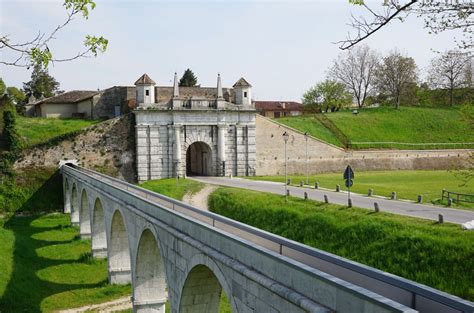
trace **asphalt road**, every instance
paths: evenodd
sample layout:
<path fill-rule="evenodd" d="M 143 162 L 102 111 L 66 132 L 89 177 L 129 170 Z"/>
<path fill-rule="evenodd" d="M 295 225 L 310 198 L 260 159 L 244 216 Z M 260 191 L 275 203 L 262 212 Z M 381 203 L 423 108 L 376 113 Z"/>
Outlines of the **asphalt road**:
<path fill-rule="evenodd" d="M 474 220 L 474 211 L 444 208 L 431 205 L 421 204 L 405 201 L 391 200 L 382 198 L 372 197 L 351 193 L 352 206 L 374 210 L 374 202 L 379 203 L 380 211 L 438 221 L 438 214 L 443 214 L 444 221 L 459 224 Z M 209 184 L 248 189 L 258 191 L 284 195 L 285 191 L 285 186 L 281 183 L 249 180 L 240 178 L 214 177 L 190 177 L 189 178 Z M 308 194 L 308 198 L 320 201 L 324 201 L 324 195 L 327 195 L 329 203 L 347 205 L 348 201 L 348 196 L 346 192 L 338 192 L 321 189 L 307 188 L 288 186 L 291 196 L 303 198 L 305 190 Z"/>

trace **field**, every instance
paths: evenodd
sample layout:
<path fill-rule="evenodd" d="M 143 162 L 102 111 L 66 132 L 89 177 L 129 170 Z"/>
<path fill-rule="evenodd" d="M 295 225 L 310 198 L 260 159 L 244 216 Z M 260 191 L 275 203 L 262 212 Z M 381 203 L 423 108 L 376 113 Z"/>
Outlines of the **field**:
<path fill-rule="evenodd" d="M 13 217 L 6 221 L 0 220 L 0 237 L 0 312 L 51 312 L 59 309 L 83 306 L 89 304 L 105 302 L 125 295 L 130 294 L 130 286 L 107 285 L 107 268 L 106 260 L 95 260 L 90 257 L 90 241 L 80 240 L 78 229 L 70 226 L 69 215 L 57 214 L 48 215 L 27 217 Z"/>
<path fill-rule="evenodd" d="M 367 194 L 369 188 L 373 189 L 375 195 L 390 197 L 392 191 L 397 192 L 398 199 L 404 199 L 416 201 L 418 195 L 422 195 L 425 202 L 438 204 L 441 197 L 441 193 L 443 188 L 454 192 L 474 194 L 474 179 L 464 186 L 460 186 L 462 182 L 453 172 L 443 171 L 401 171 L 381 171 L 359 172 L 355 173 L 354 185 L 351 187 L 351 191 L 362 194 Z M 342 173 L 331 173 L 329 174 L 321 174 L 309 176 L 309 184 L 313 186 L 317 180 L 320 186 L 326 188 L 334 190 L 338 183 L 345 190 L 343 177 Z M 245 177 L 249 179 L 284 182 L 285 176 L 258 176 L 256 177 Z M 291 175 L 292 184 L 299 185 L 300 181 L 306 181 L 306 176 L 302 175 Z M 461 206 L 474 208 L 474 203 L 471 204 L 465 203 Z"/>
<path fill-rule="evenodd" d="M 474 143 L 474 134 L 469 127 L 469 123 L 463 119 L 461 112 L 458 108 L 425 108 L 403 107 L 399 110 L 386 107 L 381 108 L 363 109 L 356 115 L 347 110 L 323 115 L 329 119 L 336 128 L 351 142 L 387 142 L 410 143 Z M 342 147 L 341 142 L 333 131 L 324 126 L 320 121 L 312 116 L 303 116 L 301 117 L 291 117 L 278 119 L 277 121 L 302 131 L 308 131 L 312 136 Z M 461 146 L 443 145 L 420 145 L 414 146 L 398 144 L 356 144 L 352 143 L 351 147 L 355 149 L 380 148 L 418 149 L 449 148 L 473 148 L 474 144 Z"/>
<path fill-rule="evenodd" d="M 65 119 L 43 118 L 29 118 L 18 116 L 17 119 L 17 129 L 20 135 L 25 139 L 25 143 L 27 147 L 39 144 L 44 143 L 53 138 L 80 130 L 98 122 L 94 121 L 79 119 Z"/>
<path fill-rule="evenodd" d="M 439 224 L 429 221 L 381 213 L 375 213 L 358 208 L 349 209 L 339 206 L 290 197 L 286 204 L 283 196 L 231 188 L 220 188 L 210 196 L 210 207 L 211 211 L 288 238 L 374 267 L 445 291 L 469 300 L 474 300 L 474 270 L 474 232 L 462 231 L 458 225 L 448 224 Z"/>

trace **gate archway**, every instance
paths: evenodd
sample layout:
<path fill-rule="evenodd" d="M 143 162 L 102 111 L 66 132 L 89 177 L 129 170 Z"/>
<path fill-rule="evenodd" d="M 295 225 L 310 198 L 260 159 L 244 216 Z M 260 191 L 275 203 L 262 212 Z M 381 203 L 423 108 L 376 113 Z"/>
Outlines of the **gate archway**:
<path fill-rule="evenodd" d="M 212 151 L 209 145 L 203 142 L 195 142 L 187 148 L 186 155 L 186 174 L 191 175 L 208 176 L 213 175 L 212 160 Z"/>

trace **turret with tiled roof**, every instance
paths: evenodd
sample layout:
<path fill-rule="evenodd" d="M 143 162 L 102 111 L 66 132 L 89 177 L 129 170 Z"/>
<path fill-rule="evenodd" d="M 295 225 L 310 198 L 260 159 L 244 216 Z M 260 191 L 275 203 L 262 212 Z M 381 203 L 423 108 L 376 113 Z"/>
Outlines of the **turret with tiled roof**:
<path fill-rule="evenodd" d="M 156 84 L 145 72 L 135 83 L 136 87 L 138 85 L 156 85 Z"/>

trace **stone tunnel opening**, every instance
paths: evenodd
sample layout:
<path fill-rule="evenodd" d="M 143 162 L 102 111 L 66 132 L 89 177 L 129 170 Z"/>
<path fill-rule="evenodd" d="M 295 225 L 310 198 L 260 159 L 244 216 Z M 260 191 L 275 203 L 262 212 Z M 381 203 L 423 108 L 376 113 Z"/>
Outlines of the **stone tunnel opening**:
<path fill-rule="evenodd" d="M 165 270 L 165 266 L 158 243 L 153 233 L 147 228 L 142 234 L 139 243 L 137 251 L 134 294 L 134 308 L 136 312 L 165 312 L 165 308 L 167 297 L 166 289 L 167 287 Z"/>
<path fill-rule="evenodd" d="M 109 280 L 111 284 L 127 284 L 131 282 L 131 262 L 128 236 L 123 217 L 119 210 L 116 210 L 113 216 L 112 220 L 110 238 L 109 260 L 108 264 L 109 268 Z"/>
<path fill-rule="evenodd" d="M 199 265 L 192 269 L 189 273 L 184 286 L 181 297 L 179 309 L 179 313 L 205 312 L 214 313 L 231 310 L 231 305 L 226 294 L 214 273 L 207 266 Z"/>
<path fill-rule="evenodd" d="M 212 151 L 210 147 L 206 143 L 202 142 L 195 142 L 189 146 L 186 152 L 186 175 L 190 176 L 194 175 L 201 176 L 208 176 L 212 175 Z"/>

